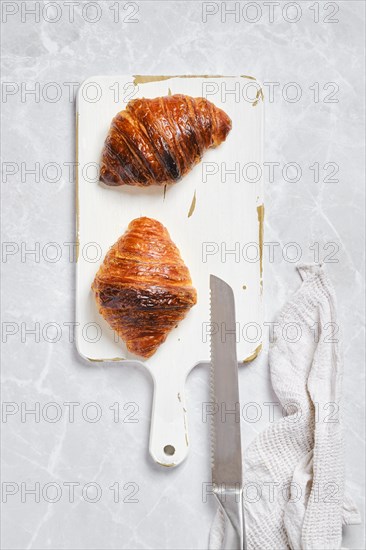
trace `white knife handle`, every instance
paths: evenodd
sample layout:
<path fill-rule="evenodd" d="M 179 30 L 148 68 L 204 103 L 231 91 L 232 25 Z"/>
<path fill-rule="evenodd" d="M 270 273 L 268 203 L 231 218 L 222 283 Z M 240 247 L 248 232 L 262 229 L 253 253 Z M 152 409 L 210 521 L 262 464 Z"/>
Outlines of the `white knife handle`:
<path fill-rule="evenodd" d="M 174 365 L 169 364 L 165 367 L 160 366 L 155 371 L 151 368 L 154 380 L 154 390 L 149 451 L 154 461 L 159 464 L 166 467 L 173 467 L 181 463 L 187 456 L 189 447 L 188 436 L 187 414 L 185 402 L 185 384 L 186 378 L 178 375 Z"/>

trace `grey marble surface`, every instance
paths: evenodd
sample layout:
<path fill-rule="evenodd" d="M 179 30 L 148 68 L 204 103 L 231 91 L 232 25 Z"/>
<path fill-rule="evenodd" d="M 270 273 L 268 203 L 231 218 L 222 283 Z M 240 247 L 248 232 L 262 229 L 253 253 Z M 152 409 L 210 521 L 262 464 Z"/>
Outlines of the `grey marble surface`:
<path fill-rule="evenodd" d="M 273 180 L 267 172 L 265 187 L 265 242 L 279 243 L 273 260 L 265 253 L 265 319 L 270 322 L 300 283 L 293 263 L 282 258 L 287 243 L 296 242 L 301 247 L 302 261 L 324 260 L 336 288 L 344 340 L 344 418 L 346 449 L 347 486 L 362 511 L 364 504 L 364 338 L 363 303 L 364 231 L 363 132 L 364 100 L 363 53 L 364 2 L 358 1 L 322 3 L 302 2 L 290 7 L 281 1 L 270 18 L 270 8 L 263 3 L 240 2 L 240 13 L 224 18 L 225 5 L 217 2 L 149 1 L 134 3 L 100 1 L 98 12 L 92 2 L 74 2 L 73 22 L 70 3 L 2 2 L 3 18 L 3 142 L 2 225 L 5 254 L 3 258 L 3 398 L 6 402 L 2 428 L 4 493 L 2 543 L 7 549 L 205 549 L 215 506 L 211 498 L 202 499 L 202 483 L 210 481 L 208 426 L 201 418 L 201 404 L 208 399 L 208 371 L 204 366 L 194 369 L 187 382 L 187 395 L 190 418 L 191 453 L 186 463 L 173 471 L 154 466 L 147 453 L 152 384 L 145 371 L 113 364 L 85 364 L 78 356 L 68 330 L 74 319 L 75 263 L 69 259 L 70 243 L 75 240 L 75 184 L 66 164 L 74 161 L 74 101 L 70 89 L 95 74 L 253 74 L 262 82 L 266 101 L 265 161 L 277 163 Z M 258 360 L 240 370 L 242 402 L 274 400 L 269 380 L 267 345 Z M 364 526 L 346 527 L 343 546 L 354 549 L 364 548 Z M 247 445 L 269 420 L 264 415 L 257 424 L 243 423 L 243 436 Z M 299 181 L 285 181 L 295 177 L 289 163 L 297 163 L 303 171 Z M 39 408 L 39 419 L 24 409 Z M 26 492 L 34 487 L 39 497 Z M 102 415 L 99 421 L 91 422 L 97 413 Z M 118 402 L 120 422 L 115 421 Z M 35 8 L 36 16 L 24 11 Z M 87 404 L 96 401 L 100 409 Z M 339 172 L 331 174 L 337 164 Z"/>

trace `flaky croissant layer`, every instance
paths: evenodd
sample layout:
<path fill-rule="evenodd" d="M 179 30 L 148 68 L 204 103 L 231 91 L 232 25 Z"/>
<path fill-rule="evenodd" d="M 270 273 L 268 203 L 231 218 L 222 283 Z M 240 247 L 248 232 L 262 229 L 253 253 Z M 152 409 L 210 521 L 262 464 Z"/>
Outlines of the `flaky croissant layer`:
<path fill-rule="evenodd" d="M 107 254 L 96 276 L 92 285 L 99 311 L 111 327 L 125 341 L 127 348 L 130 352 L 147 358 L 154 354 L 160 344 L 164 342 L 168 334 L 184 317 L 197 300 L 196 291 L 192 285 L 190 274 L 181 257 L 178 249 L 171 239 L 167 230 L 159 221 L 145 217 L 132 220 L 126 232 L 114 245 Z"/>
<path fill-rule="evenodd" d="M 125 109 L 117 114 L 113 120 L 105 142 L 101 160 L 100 181 L 111 186 L 129 185 L 138 186 L 162 185 L 176 182 L 191 170 L 201 159 L 205 151 L 210 147 L 216 146 L 225 140 L 231 129 L 231 120 L 225 112 L 206 99 L 177 94 L 175 95 L 150 99 L 143 98 L 130 101 Z"/>

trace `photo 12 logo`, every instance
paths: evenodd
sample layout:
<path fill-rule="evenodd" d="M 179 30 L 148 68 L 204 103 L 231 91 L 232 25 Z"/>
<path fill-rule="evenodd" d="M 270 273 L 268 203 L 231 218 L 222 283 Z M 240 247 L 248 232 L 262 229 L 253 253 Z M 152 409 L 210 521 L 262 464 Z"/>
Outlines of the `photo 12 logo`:
<path fill-rule="evenodd" d="M 81 402 L 64 402 L 60 403 L 55 401 L 43 403 L 37 402 L 8 402 L 2 401 L 1 420 L 2 424 L 27 423 L 43 423 L 54 424 L 60 422 L 66 422 L 72 424 L 79 422 L 85 422 L 89 424 L 96 424 L 106 419 L 115 423 L 132 424 L 139 423 L 138 415 L 140 408 L 136 402 L 129 402 L 123 403 L 115 402 L 107 407 L 95 402 L 79 403 Z"/>
<path fill-rule="evenodd" d="M 260 83 L 253 77 L 243 76 L 242 81 L 227 82 L 225 81 L 219 82 L 212 80 L 205 80 L 202 84 L 202 96 L 208 100 L 218 97 L 222 103 L 233 101 L 237 103 L 244 101 L 255 107 L 263 100 L 271 104 L 279 101 L 283 101 L 290 104 L 302 101 L 306 101 L 314 103 L 323 103 L 328 104 L 339 103 L 339 97 L 340 87 L 337 82 L 332 81 L 320 82 L 311 81 L 307 83 L 294 81 L 283 82 L 277 81 L 265 81 Z"/>
<path fill-rule="evenodd" d="M 272 423 L 282 419 L 289 424 L 298 424 L 302 422 L 308 423 L 315 411 L 315 423 L 338 424 L 340 421 L 339 416 L 340 408 L 338 403 L 334 402 L 318 403 L 318 402 L 303 408 L 298 401 L 289 401 L 285 403 L 275 402 L 266 402 L 260 403 L 253 401 L 228 406 L 227 403 L 207 402 L 202 402 L 202 423 L 208 423 L 215 419 L 224 424 L 228 422 L 255 424 L 261 421 Z"/>
<path fill-rule="evenodd" d="M 138 494 L 140 490 L 140 485 L 134 481 L 122 482 L 116 481 L 107 487 L 104 487 L 100 484 L 94 481 L 83 483 L 76 481 L 65 481 L 61 483 L 53 481 L 45 483 L 38 481 L 32 482 L 28 481 L 3 481 L 1 485 L 1 499 L 3 504 L 18 502 L 23 504 L 32 503 L 30 504 L 45 502 L 51 504 L 55 504 L 61 501 L 71 503 L 78 501 L 83 501 L 90 504 L 99 503 L 102 499 L 111 501 L 117 504 L 135 504 L 139 503 Z"/>
<path fill-rule="evenodd" d="M 202 5 L 201 18 L 203 23 L 209 23 L 216 20 L 224 24 L 226 23 L 251 24 L 267 22 L 271 24 L 283 22 L 294 24 L 298 23 L 303 19 L 317 23 L 334 24 L 339 22 L 339 15 L 340 7 L 338 2 L 288 2 L 268 1 L 258 2 L 252 1 L 248 2 L 236 1 L 203 1 Z"/>
<path fill-rule="evenodd" d="M 241 497 L 245 503 L 250 504 L 262 501 L 271 504 L 278 502 L 295 503 L 305 499 L 309 498 L 314 502 L 326 505 L 339 503 L 340 493 L 340 487 L 336 482 L 330 481 L 322 483 L 317 482 L 313 484 L 310 498 L 308 495 L 304 486 L 299 483 L 293 481 L 289 482 L 269 481 L 260 482 L 254 481 L 245 481 L 242 487 L 238 484 L 233 484 L 228 487 L 225 483 L 215 484 L 211 482 L 204 482 L 202 485 L 202 503 L 208 503 L 214 495 L 219 495 L 222 502 L 226 502 L 226 495 L 235 489 L 235 499 L 239 504 Z"/>
<path fill-rule="evenodd" d="M 340 248 L 339 243 L 331 241 L 323 243 L 313 242 L 305 246 L 293 241 L 285 243 L 264 241 L 263 243 L 234 241 L 230 242 L 223 241 L 219 242 L 213 241 L 206 241 L 201 243 L 201 259 L 203 263 L 216 263 L 217 259 L 222 263 L 230 263 L 234 264 L 245 263 L 256 263 L 260 264 L 262 261 L 262 251 L 265 261 L 271 264 L 285 262 L 293 264 L 301 261 L 305 255 L 311 258 L 314 263 L 339 263 L 338 255 Z"/>
<path fill-rule="evenodd" d="M 263 178 L 266 183 L 297 183 L 301 181 L 308 183 L 339 183 L 338 177 L 340 168 L 337 162 L 323 162 L 315 161 L 308 164 L 308 166 L 302 166 L 299 162 L 293 161 L 284 162 L 272 161 L 266 161 L 261 164 L 254 162 L 241 163 L 238 161 L 230 163 L 223 161 L 219 163 L 212 161 L 203 161 L 201 165 L 202 183 L 209 183 L 217 178 L 222 184 L 231 183 L 257 183 Z"/>
<path fill-rule="evenodd" d="M 112 337 L 114 342 L 120 344 L 122 341 L 118 334 L 108 325 L 104 328 L 98 323 L 93 321 L 84 324 L 74 321 L 64 321 L 62 322 L 38 320 L 22 321 L 7 321 L 3 320 L 1 324 L 1 339 L 3 344 L 18 342 L 22 344 L 57 344 L 62 341 L 74 345 L 77 332 L 79 339 L 90 344 L 98 344 L 104 333 Z"/>
<path fill-rule="evenodd" d="M 41 1 L 1 1 L 1 20 L 3 24 L 9 23 L 13 21 L 24 23 L 47 23 L 54 24 L 60 22 L 66 22 L 72 24 L 79 24 L 82 22 L 92 24 L 99 22 L 104 17 L 108 17 L 109 20 L 115 23 L 135 24 L 140 22 L 139 16 L 140 7 L 138 2 L 130 1 L 116 1 L 112 2 L 106 1 L 49 1 L 45 2 Z"/>
<path fill-rule="evenodd" d="M 127 102 L 131 100 L 136 95 L 139 90 L 139 85 L 133 81 L 129 82 L 121 83 L 117 81 L 105 88 L 98 82 L 89 79 L 85 82 L 67 81 L 58 82 L 56 81 L 27 81 L 7 81 L 3 80 L 1 84 L 1 99 L 2 103 L 14 102 L 27 103 L 40 103 L 55 104 L 61 101 L 65 101 L 69 103 L 74 103 L 77 91 L 80 89 L 80 93 L 83 100 L 88 103 L 97 103 L 103 98 L 112 99 L 114 103 Z"/>
<path fill-rule="evenodd" d="M 225 343 L 235 336 L 235 340 L 237 344 L 241 342 L 255 344 L 262 343 L 265 337 L 270 344 L 280 339 L 289 344 L 295 344 L 305 337 L 316 343 L 322 342 L 328 344 L 338 343 L 339 329 L 339 325 L 334 322 L 328 322 L 324 324 L 317 322 L 305 329 L 297 322 L 289 322 L 283 325 L 275 321 L 264 321 L 261 324 L 254 321 L 250 321 L 246 323 L 235 322 L 235 327 L 228 326 L 224 323 L 213 323 L 210 321 L 203 321 L 201 327 L 201 341 L 205 343 L 209 342 L 214 335 L 218 335 L 222 343 Z"/>

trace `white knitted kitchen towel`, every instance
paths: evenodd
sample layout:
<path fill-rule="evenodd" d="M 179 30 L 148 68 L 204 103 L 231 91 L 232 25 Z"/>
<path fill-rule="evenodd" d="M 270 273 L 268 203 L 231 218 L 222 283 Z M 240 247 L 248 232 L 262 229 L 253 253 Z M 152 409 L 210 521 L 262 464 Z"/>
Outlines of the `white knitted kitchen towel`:
<path fill-rule="evenodd" d="M 304 282 L 279 315 L 269 353 L 270 370 L 273 388 L 283 409 L 282 419 L 270 424 L 254 441 L 244 453 L 244 510 L 246 525 L 247 550 L 336 550 L 341 548 L 342 534 L 342 523 L 361 523 L 358 511 L 351 499 L 344 497 L 344 475 L 343 438 L 339 411 L 341 394 L 342 360 L 339 328 L 337 322 L 336 301 L 333 287 L 323 267 L 315 265 L 305 265 L 297 267 Z M 212 550 L 221 548 L 224 535 L 224 520 L 220 509 L 211 528 L 209 546 Z"/>

